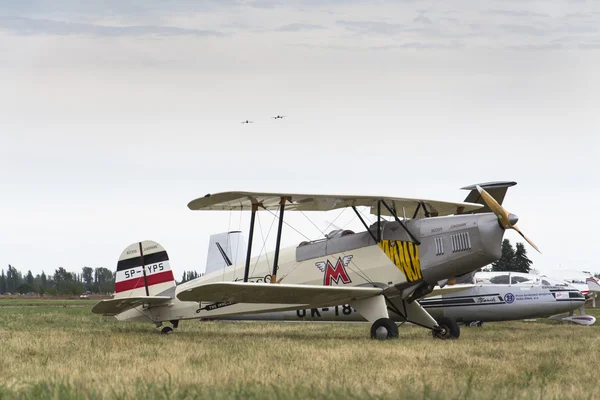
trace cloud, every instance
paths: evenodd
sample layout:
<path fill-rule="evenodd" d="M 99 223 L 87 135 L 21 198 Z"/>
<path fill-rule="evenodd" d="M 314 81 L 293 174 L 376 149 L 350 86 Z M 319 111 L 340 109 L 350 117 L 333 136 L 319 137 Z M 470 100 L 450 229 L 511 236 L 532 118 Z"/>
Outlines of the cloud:
<path fill-rule="evenodd" d="M 413 19 L 413 22 L 418 23 L 426 24 L 427 25 L 431 25 L 432 23 L 432 22 L 429 18 L 422 14 Z"/>
<path fill-rule="evenodd" d="M 207 37 L 226 36 L 221 32 L 210 30 L 204 30 L 188 29 L 169 26 L 147 26 L 142 25 L 116 26 L 101 25 L 82 23 L 76 23 L 43 19 L 35 19 L 19 17 L 0 17 L 0 30 L 10 31 L 22 35 L 46 34 L 63 36 L 72 35 L 78 35 L 104 37 L 127 36 L 190 36 Z"/>
<path fill-rule="evenodd" d="M 340 25 L 351 31 L 361 34 L 371 34 L 394 35 L 402 32 L 406 30 L 406 25 L 402 24 L 393 24 L 385 22 L 371 21 L 359 21 L 337 20 L 336 24 Z"/>
<path fill-rule="evenodd" d="M 584 43 L 579 45 L 578 47 L 579 49 L 590 50 L 600 50 L 600 42 L 596 43 Z"/>
<path fill-rule="evenodd" d="M 529 11 L 507 10 L 491 10 L 486 12 L 486 14 L 499 15 L 507 16 L 512 17 L 548 17 L 548 15 L 546 14 L 538 13 Z"/>
<path fill-rule="evenodd" d="M 564 44 L 556 43 L 548 43 L 546 44 L 535 44 L 519 45 L 515 45 L 507 46 L 509 49 L 516 50 L 534 51 L 545 50 L 561 50 L 565 48 Z"/>
<path fill-rule="evenodd" d="M 457 42 L 447 43 L 436 43 L 414 42 L 401 43 L 403 44 L 380 46 L 375 46 L 367 48 L 370 50 L 379 50 L 383 51 L 387 50 L 404 49 L 429 50 L 434 49 L 442 50 L 445 49 L 459 49 L 465 47 L 462 43 Z"/>
<path fill-rule="evenodd" d="M 320 30 L 325 29 L 325 27 L 318 25 L 311 24 L 293 23 L 294 24 L 290 24 L 284 25 L 275 30 L 282 32 L 292 32 L 309 31 Z"/>
<path fill-rule="evenodd" d="M 508 24 L 499 25 L 499 29 L 512 33 L 521 35 L 542 36 L 548 33 L 546 30 L 541 29 L 534 26 L 524 25 Z"/>

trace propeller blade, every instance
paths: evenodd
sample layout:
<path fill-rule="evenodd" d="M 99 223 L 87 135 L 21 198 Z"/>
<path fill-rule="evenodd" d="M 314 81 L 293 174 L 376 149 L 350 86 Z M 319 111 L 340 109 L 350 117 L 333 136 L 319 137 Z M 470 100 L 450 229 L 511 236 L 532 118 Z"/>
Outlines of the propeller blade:
<path fill-rule="evenodd" d="M 481 196 L 483 200 L 490 209 L 499 219 L 502 225 L 506 229 L 512 228 L 509 219 L 509 215 L 508 211 L 501 206 L 490 194 L 478 185 L 476 187 Z"/>
<path fill-rule="evenodd" d="M 512 228 L 513 229 L 519 233 L 533 248 L 541 254 L 542 254 L 541 252 L 533 242 L 522 232 L 520 230 L 516 225 L 513 225 Z"/>
<path fill-rule="evenodd" d="M 501 225 L 506 229 L 513 229 L 519 233 L 533 248 L 541 254 L 541 252 L 535 244 L 523 233 L 520 230 L 516 225 L 516 216 L 512 215 L 514 224 L 512 224 L 510 218 L 511 214 L 503 207 L 486 191 L 477 184 L 476 188 L 480 194 L 483 200 L 491 211 L 497 216 Z"/>

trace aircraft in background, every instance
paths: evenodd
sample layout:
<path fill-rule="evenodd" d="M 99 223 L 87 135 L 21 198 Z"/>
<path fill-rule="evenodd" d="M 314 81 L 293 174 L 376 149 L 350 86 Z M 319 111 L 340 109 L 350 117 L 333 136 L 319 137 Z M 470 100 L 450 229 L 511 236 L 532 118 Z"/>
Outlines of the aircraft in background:
<path fill-rule="evenodd" d="M 278 115 L 270 118 L 277 119 L 282 119 L 286 117 L 284 116 Z"/>
<path fill-rule="evenodd" d="M 394 338 L 398 336 L 398 326 L 390 317 L 390 312 L 401 316 L 403 320 L 429 329 L 438 338 L 457 338 L 461 332 L 458 323 L 448 318 L 435 319 L 416 301 L 422 297 L 455 291 L 448 279 L 474 271 L 500 258 L 501 244 L 505 229 L 514 229 L 537 250 L 536 246 L 516 227 L 517 216 L 508 212 L 481 186 L 476 185 L 470 191 L 477 191 L 476 203 L 463 203 L 381 196 L 347 196 L 280 193 L 228 192 L 207 195 L 190 202 L 187 207 L 194 210 L 252 211 L 245 263 L 232 264 L 196 279 L 176 286 L 165 249 L 154 241 L 137 242 L 127 247 L 120 256 L 116 272 L 115 298 L 97 303 L 91 310 L 95 313 L 116 316 L 119 320 L 150 321 L 158 327 L 169 320 L 176 329 L 180 320 L 187 319 L 317 308 L 347 303 L 370 322 L 372 338 Z M 284 211 L 329 211 L 343 208 L 352 209 L 365 228 L 363 232 L 344 231 L 282 250 L 280 250 Z M 267 258 L 252 258 L 252 245 L 256 213 L 260 210 L 279 210 L 277 237 L 274 252 Z M 368 225 L 356 207 L 367 207 L 376 217 L 376 222 Z M 490 183 L 482 185 L 496 190 L 503 183 Z M 412 217 L 399 219 L 399 211 Z M 485 206 L 493 212 L 478 213 Z M 173 329 L 167 326 L 161 330 L 168 334 Z"/>
<path fill-rule="evenodd" d="M 540 271 L 536 272 L 541 276 L 543 276 L 558 280 L 564 281 L 570 285 L 580 290 L 583 294 L 587 296 L 590 292 L 589 287 L 587 283 L 587 278 L 593 278 L 593 276 L 590 272 L 573 270 L 555 270 L 551 271 L 545 272 Z"/>
<path fill-rule="evenodd" d="M 248 124 L 253 123 L 253 121 L 247 120 L 240 122 L 243 124 Z"/>

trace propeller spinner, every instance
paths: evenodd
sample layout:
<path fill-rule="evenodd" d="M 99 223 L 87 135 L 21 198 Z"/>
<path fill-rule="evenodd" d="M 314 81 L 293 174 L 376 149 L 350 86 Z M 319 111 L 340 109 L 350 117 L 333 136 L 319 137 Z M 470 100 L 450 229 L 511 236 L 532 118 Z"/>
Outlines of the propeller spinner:
<path fill-rule="evenodd" d="M 516 215 L 509 212 L 504 208 L 486 191 L 478 185 L 476 187 L 483 200 L 488 207 L 498 218 L 500 225 L 505 229 L 512 229 L 516 231 L 537 251 L 541 254 L 541 252 L 533 242 L 523 233 L 520 230 L 516 225 L 518 221 L 518 217 Z"/>

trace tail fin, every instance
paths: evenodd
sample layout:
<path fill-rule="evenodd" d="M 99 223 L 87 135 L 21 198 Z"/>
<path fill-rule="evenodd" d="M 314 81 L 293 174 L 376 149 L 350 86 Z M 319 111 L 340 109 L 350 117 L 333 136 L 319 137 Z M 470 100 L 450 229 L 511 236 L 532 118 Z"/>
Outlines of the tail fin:
<path fill-rule="evenodd" d="M 220 270 L 230 265 L 236 264 L 245 259 L 246 246 L 242 232 L 238 231 L 232 231 L 211 235 L 210 237 L 205 274 Z"/>
<path fill-rule="evenodd" d="M 463 190 L 470 190 L 470 192 L 464 200 L 466 202 L 482 204 L 484 207 L 471 212 L 474 213 L 482 213 L 491 212 L 491 211 L 482 199 L 476 187 L 477 185 L 484 189 L 501 205 L 503 201 L 508 188 L 517 184 L 516 182 L 508 181 L 499 181 L 497 182 L 492 182 L 482 183 L 461 188 Z"/>
<path fill-rule="evenodd" d="M 168 291 L 176 286 L 175 280 L 170 265 L 167 253 L 161 245 L 153 241 L 145 241 L 132 244 L 125 249 L 120 255 L 117 267 L 115 286 L 115 298 L 142 296 L 150 296 L 167 295 Z"/>

